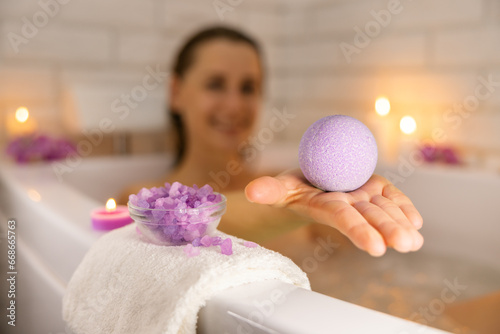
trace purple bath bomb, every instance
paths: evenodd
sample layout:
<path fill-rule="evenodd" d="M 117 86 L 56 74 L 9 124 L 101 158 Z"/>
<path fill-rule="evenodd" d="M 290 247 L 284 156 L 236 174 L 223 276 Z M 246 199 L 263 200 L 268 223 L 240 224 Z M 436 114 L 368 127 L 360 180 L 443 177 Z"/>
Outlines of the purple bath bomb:
<path fill-rule="evenodd" d="M 362 186 L 372 175 L 376 166 L 378 153 L 375 138 L 367 127 L 361 122 L 354 118 L 343 115 L 333 115 L 322 118 L 311 125 L 304 134 L 301 140 L 299 148 L 299 164 L 304 175 L 311 184 L 325 191 L 339 191 L 346 192 L 354 190 Z"/>

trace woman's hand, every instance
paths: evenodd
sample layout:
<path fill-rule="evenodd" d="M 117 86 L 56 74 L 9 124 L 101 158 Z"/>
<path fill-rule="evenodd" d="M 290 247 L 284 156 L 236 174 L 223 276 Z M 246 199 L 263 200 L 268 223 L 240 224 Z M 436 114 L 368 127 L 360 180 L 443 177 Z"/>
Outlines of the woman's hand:
<path fill-rule="evenodd" d="M 421 216 L 410 200 L 405 195 L 386 179 L 378 175 L 373 175 L 361 188 L 351 192 L 325 192 L 312 186 L 304 177 L 300 169 L 295 169 L 283 173 L 275 177 L 266 176 L 255 179 L 248 184 L 245 190 L 246 197 L 251 202 L 286 208 L 314 221 L 336 228 L 350 239 L 357 247 L 366 251 L 373 256 L 380 256 L 384 254 L 387 247 L 391 247 L 398 251 L 403 252 L 415 251 L 421 248 L 424 239 L 418 231 L 421 227 L 423 222 Z"/>

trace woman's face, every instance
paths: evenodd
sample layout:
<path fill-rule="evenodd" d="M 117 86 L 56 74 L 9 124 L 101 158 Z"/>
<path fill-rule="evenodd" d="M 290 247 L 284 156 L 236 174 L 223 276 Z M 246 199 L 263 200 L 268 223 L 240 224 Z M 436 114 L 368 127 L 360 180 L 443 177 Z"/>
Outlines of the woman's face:
<path fill-rule="evenodd" d="M 261 101 L 262 76 L 259 56 L 249 44 L 219 39 L 200 44 L 195 51 L 193 64 L 189 67 L 182 78 L 175 78 L 172 88 L 172 102 L 174 107 L 181 114 L 186 130 L 189 145 L 196 145 L 204 149 L 213 150 L 236 151 L 241 143 L 248 140 L 254 126 Z"/>

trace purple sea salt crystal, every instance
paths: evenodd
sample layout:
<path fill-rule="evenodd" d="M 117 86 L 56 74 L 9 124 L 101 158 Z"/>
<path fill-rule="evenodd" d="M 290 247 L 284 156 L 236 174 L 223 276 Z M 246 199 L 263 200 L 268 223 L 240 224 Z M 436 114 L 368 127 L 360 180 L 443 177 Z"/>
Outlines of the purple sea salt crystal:
<path fill-rule="evenodd" d="M 137 195 L 133 194 L 129 196 L 129 200 L 131 204 L 137 207 L 142 208 L 148 209 L 150 206 L 148 202 Z"/>
<path fill-rule="evenodd" d="M 186 204 L 191 208 L 195 208 L 195 207 L 199 206 L 200 202 L 195 194 L 190 194 L 187 198 L 186 200 Z M 197 204 L 198 202 L 198 206 Z"/>
<path fill-rule="evenodd" d="M 169 197 L 169 192 L 165 189 L 167 188 L 161 187 L 154 187 L 150 189 L 153 192 L 154 196 L 156 199 L 161 198 L 165 198 Z"/>
<path fill-rule="evenodd" d="M 152 210 L 152 215 L 154 219 L 153 220 L 151 223 L 152 225 L 155 224 L 160 225 L 163 218 L 165 217 L 166 213 L 165 211 L 161 210 Z"/>
<path fill-rule="evenodd" d="M 209 195 L 213 193 L 213 189 L 210 185 L 206 184 L 198 190 L 197 195 L 200 197 L 204 197 Z"/>
<path fill-rule="evenodd" d="M 201 246 L 201 238 L 199 237 L 197 238 L 195 238 L 192 242 L 191 244 L 195 247 L 197 247 Z"/>
<path fill-rule="evenodd" d="M 151 204 L 156 200 L 153 193 L 150 189 L 144 188 L 143 188 L 138 192 L 137 196 L 142 200 L 145 201 L 150 204 Z M 151 207 L 153 206 L 149 206 L 147 207 Z"/>
<path fill-rule="evenodd" d="M 188 244 L 183 248 L 184 252 L 188 257 L 192 257 L 196 256 L 200 254 L 200 249 L 195 247 L 194 248 L 192 244 Z"/>
<path fill-rule="evenodd" d="M 220 245 L 222 242 L 222 238 L 220 237 L 213 237 L 212 240 L 212 245 L 215 246 Z"/>
<path fill-rule="evenodd" d="M 190 243 L 196 247 L 202 246 L 206 247 L 223 244 L 220 237 L 214 238 L 207 235 L 207 228 L 214 220 L 219 219 L 225 207 L 214 205 L 221 203 L 223 199 L 220 194 L 214 194 L 212 188 L 208 185 L 198 188 L 195 184 L 192 188 L 175 181 L 172 185 L 166 182 L 165 187 L 142 188 L 139 193 L 128 196 L 132 209 L 140 214 L 138 222 L 143 224 L 151 233 L 152 238 L 156 239 L 156 242 L 176 245 Z M 228 253 L 233 251 L 227 240 L 222 251 Z"/>
<path fill-rule="evenodd" d="M 164 227 L 163 230 L 166 235 L 177 235 L 179 230 L 179 226 L 177 225 L 168 225 Z"/>
<path fill-rule="evenodd" d="M 210 236 L 206 235 L 201 238 L 201 242 L 200 242 L 204 247 L 208 247 L 212 245 L 212 238 Z"/>
<path fill-rule="evenodd" d="M 170 196 L 175 198 L 179 196 L 181 194 L 180 191 L 181 183 L 177 182 L 174 182 L 171 186 L 169 190 L 169 194 Z"/>
<path fill-rule="evenodd" d="M 195 195 L 198 189 L 199 188 L 195 185 L 197 184 L 194 184 L 193 187 L 188 187 L 187 193 L 190 195 Z"/>
<path fill-rule="evenodd" d="M 226 238 L 220 245 L 221 251 L 222 254 L 227 255 L 232 255 L 232 242 L 230 238 Z"/>
<path fill-rule="evenodd" d="M 214 198 L 213 203 L 219 203 L 221 200 L 222 202 L 222 198 L 221 194 L 217 193 L 215 196 L 215 200 Z"/>
<path fill-rule="evenodd" d="M 185 231 L 183 235 L 183 236 L 186 241 L 192 241 L 196 238 L 201 237 L 202 233 L 200 228 L 199 225 L 204 225 L 202 224 L 189 224 L 185 227 Z"/>
<path fill-rule="evenodd" d="M 250 241 L 245 241 L 244 240 L 243 245 L 250 248 L 254 248 L 258 246 L 258 244 Z"/>
<path fill-rule="evenodd" d="M 156 199 L 156 200 L 153 207 L 156 209 L 170 210 L 175 208 L 175 200 L 170 197 L 163 197 Z"/>

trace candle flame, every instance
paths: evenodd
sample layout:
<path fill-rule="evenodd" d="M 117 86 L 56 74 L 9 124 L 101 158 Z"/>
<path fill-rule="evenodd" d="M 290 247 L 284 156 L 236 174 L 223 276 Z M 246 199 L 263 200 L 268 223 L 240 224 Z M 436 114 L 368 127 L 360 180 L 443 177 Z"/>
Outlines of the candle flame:
<path fill-rule="evenodd" d="M 24 123 L 28 120 L 29 116 L 29 112 L 27 108 L 22 106 L 23 107 L 20 107 L 16 110 L 15 115 L 16 120 L 20 123 Z"/>
<path fill-rule="evenodd" d="M 416 122 L 414 118 L 410 116 L 405 116 L 401 119 L 400 124 L 400 128 L 402 132 L 406 134 L 410 134 L 414 133 L 417 127 L 417 126 Z"/>
<path fill-rule="evenodd" d="M 385 116 L 386 115 L 390 112 L 390 107 L 391 109 L 390 103 L 388 99 L 384 97 L 380 97 L 376 100 L 375 105 L 375 109 L 377 114 L 381 116 Z"/>
<path fill-rule="evenodd" d="M 111 212 L 115 210 L 116 208 L 116 203 L 114 199 L 112 198 L 108 199 L 108 200 L 106 204 L 106 211 Z"/>

